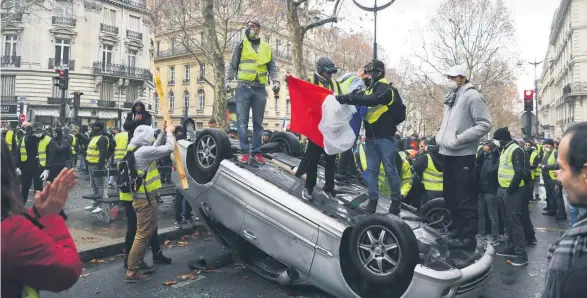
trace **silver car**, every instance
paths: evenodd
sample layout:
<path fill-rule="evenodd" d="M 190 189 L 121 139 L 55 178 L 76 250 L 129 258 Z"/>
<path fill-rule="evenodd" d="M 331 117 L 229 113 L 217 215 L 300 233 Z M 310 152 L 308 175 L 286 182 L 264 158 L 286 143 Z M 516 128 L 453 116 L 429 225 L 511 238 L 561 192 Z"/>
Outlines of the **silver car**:
<path fill-rule="evenodd" d="M 361 206 L 367 200 L 365 188 L 354 184 L 338 184 L 336 200 L 316 195 L 313 201 L 303 200 L 301 193 L 305 182 L 292 174 L 300 159 L 281 153 L 267 153 L 265 165 L 251 164 L 240 165 L 233 155 L 234 149 L 225 133 L 214 129 L 206 129 L 198 133 L 196 141 L 177 141 L 189 184 L 188 190 L 181 189 L 177 172 L 173 173 L 172 179 L 189 202 L 207 228 L 225 246 L 230 249 L 250 268 L 265 279 L 285 285 L 312 285 L 336 297 L 479 297 L 484 291 L 484 286 L 491 274 L 494 248 L 480 239 L 475 252 L 447 250 L 446 239 L 441 232 L 427 224 L 418 213 L 405 206 L 398 217 L 386 213 L 390 201 L 383 197 L 379 199 L 378 214 L 367 214 Z"/>

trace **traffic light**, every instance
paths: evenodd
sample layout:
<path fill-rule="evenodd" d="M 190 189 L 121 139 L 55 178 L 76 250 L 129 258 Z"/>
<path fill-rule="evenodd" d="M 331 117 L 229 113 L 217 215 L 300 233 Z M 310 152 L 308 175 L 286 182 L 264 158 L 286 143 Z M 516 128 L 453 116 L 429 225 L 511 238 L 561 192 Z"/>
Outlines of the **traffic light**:
<path fill-rule="evenodd" d="M 55 84 L 55 86 L 59 86 L 60 90 L 68 90 L 68 83 L 69 79 L 68 74 L 68 69 L 63 70 L 59 69 L 54 70 L 58 73 L 58 76 L 54 77 L 55 81 L 56 79 L 57 81 Z"/>
<path fill-rule="evenodd" d="M 534 91 L 532 90 L 525 90 L 524 93 L 524 111 L 531 112 L 533 111 L 533 106 Z"/>

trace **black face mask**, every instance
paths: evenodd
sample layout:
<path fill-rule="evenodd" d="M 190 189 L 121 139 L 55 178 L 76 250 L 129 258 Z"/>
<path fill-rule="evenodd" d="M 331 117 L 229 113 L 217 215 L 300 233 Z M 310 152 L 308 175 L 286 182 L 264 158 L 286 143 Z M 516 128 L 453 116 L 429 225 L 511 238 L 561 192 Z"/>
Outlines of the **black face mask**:
<path fill-rule="evenodd" d="M 371 78 L 367 77 L 365 77 L 364 76 L 363 81 L 367 87 L 370 87 L 372 82 Z"/>
<path fill-rule="evenodd" d="M 508 145 L 506 144 L 509 144 L 510 141 L 506 140 L 500 140 L 499 139 L 500 147 L 504 147 Z"/>

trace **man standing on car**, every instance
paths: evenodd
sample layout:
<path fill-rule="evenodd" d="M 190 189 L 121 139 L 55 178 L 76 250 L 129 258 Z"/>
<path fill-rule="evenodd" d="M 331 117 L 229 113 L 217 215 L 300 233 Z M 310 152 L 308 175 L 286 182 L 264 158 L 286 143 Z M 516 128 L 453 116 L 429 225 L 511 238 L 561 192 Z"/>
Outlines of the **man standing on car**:
<path fill-rule="evenodd" d="M 381 163 L 382 162 L 391 192 L 389 213 L 399 215 L 401 203 L 400 178 L 395 163 L 396 150 L 397 146 L 394 137 L 397 130 L 396 126 L 405 119 L 405 109 L 398 91 L 385 79 L 385 64 L 381 61 L 377 60 L 366 65 L 364 70 L 366 75 L 364 79 L 367 90 L 356 94 L 337 96 L 337 100 L 342 104 L 348 104 L 368 107 L 363 121 L 367 138 L 365 147 L 367 162 L 369 202 L 367 208 L 368 212 L 375 213 L 377 208 L 379 195 L 378 182 Z"/>
<path fill-rule="evenodd" d="M 131 110 L 127 115 L 123 126 L 124 130 L 128 132 L 128 140 L 132 139 L 135 130 L 139 125 L 143 125 L 152 126 L 152 117 L 150 113 L 145 110 L 145 106 L 143 102 L 139 100 L 136 100 Z"/>
<path fill-rule="evenodd" d="M 459 249 L 474 250 L 476 246 L 476 234 L 478 221 L 477 210 L 477 188 L 475 184 L 474 173 L 477 148 L 481 138 L 491 130 L 492 124 L 491 117 L 481 95 L 467 78 L 466 66 L 458 65 L 451 68 L 446 74 L 449 81 L 449 91 L 446 96 L 443 119 L 439 130 L 436 136 L 436 140 L 440 147 L 440 154 L 444 155 L 445 161 L 443 175 L 443 192 L 445 201 L 451 212 L 453 219 L 449 234 L 449 247 Z"/>
<path fill-rule="evenodd" d="M 234 79 L 235 75 L 238 82 L 238 86 L 236 90 L 236 108 L 238 128 L 238 134 L 240 142 L 240 149 L 242 154 L 240 160 L 241 163 L 248 163 L 251 152 L 255 161 L 263 165 L 264 159 L 260 152 L 264 116 L 267 99 L 267 92 L 265 88 L 269 76 L 273 84 L 273 92 L 278 93 L 280 89 L 280 83 L 278 79 L 278 71 L 270 45 L 260 38 L 261 24 L 257 21 L 248 21 L 244 40 L 235 46 L 230 62 L 226 70 L 225 90 L 230 90 L 230 81 Z M 252 109 L 253 128 L 252 147 L 251 149 L 248 138 L 248 131 L 249 113 Z"/>

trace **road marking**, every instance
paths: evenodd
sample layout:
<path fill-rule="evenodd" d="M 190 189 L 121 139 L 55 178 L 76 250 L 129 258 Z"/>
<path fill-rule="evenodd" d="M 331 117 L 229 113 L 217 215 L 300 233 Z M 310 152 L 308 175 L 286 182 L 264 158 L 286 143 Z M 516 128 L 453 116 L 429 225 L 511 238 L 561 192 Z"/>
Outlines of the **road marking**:
<path fill-rule="evenodd" d="M 177 283 L 178 284 L 171 285 L 172 288 L 180 288 L 186 286 L 195 282 L 203 279 L 206 278 L 206 277 L 202 275 L 198 275 L 198 277 L 197 278 L 193 280 L 189 280 Z"/>

